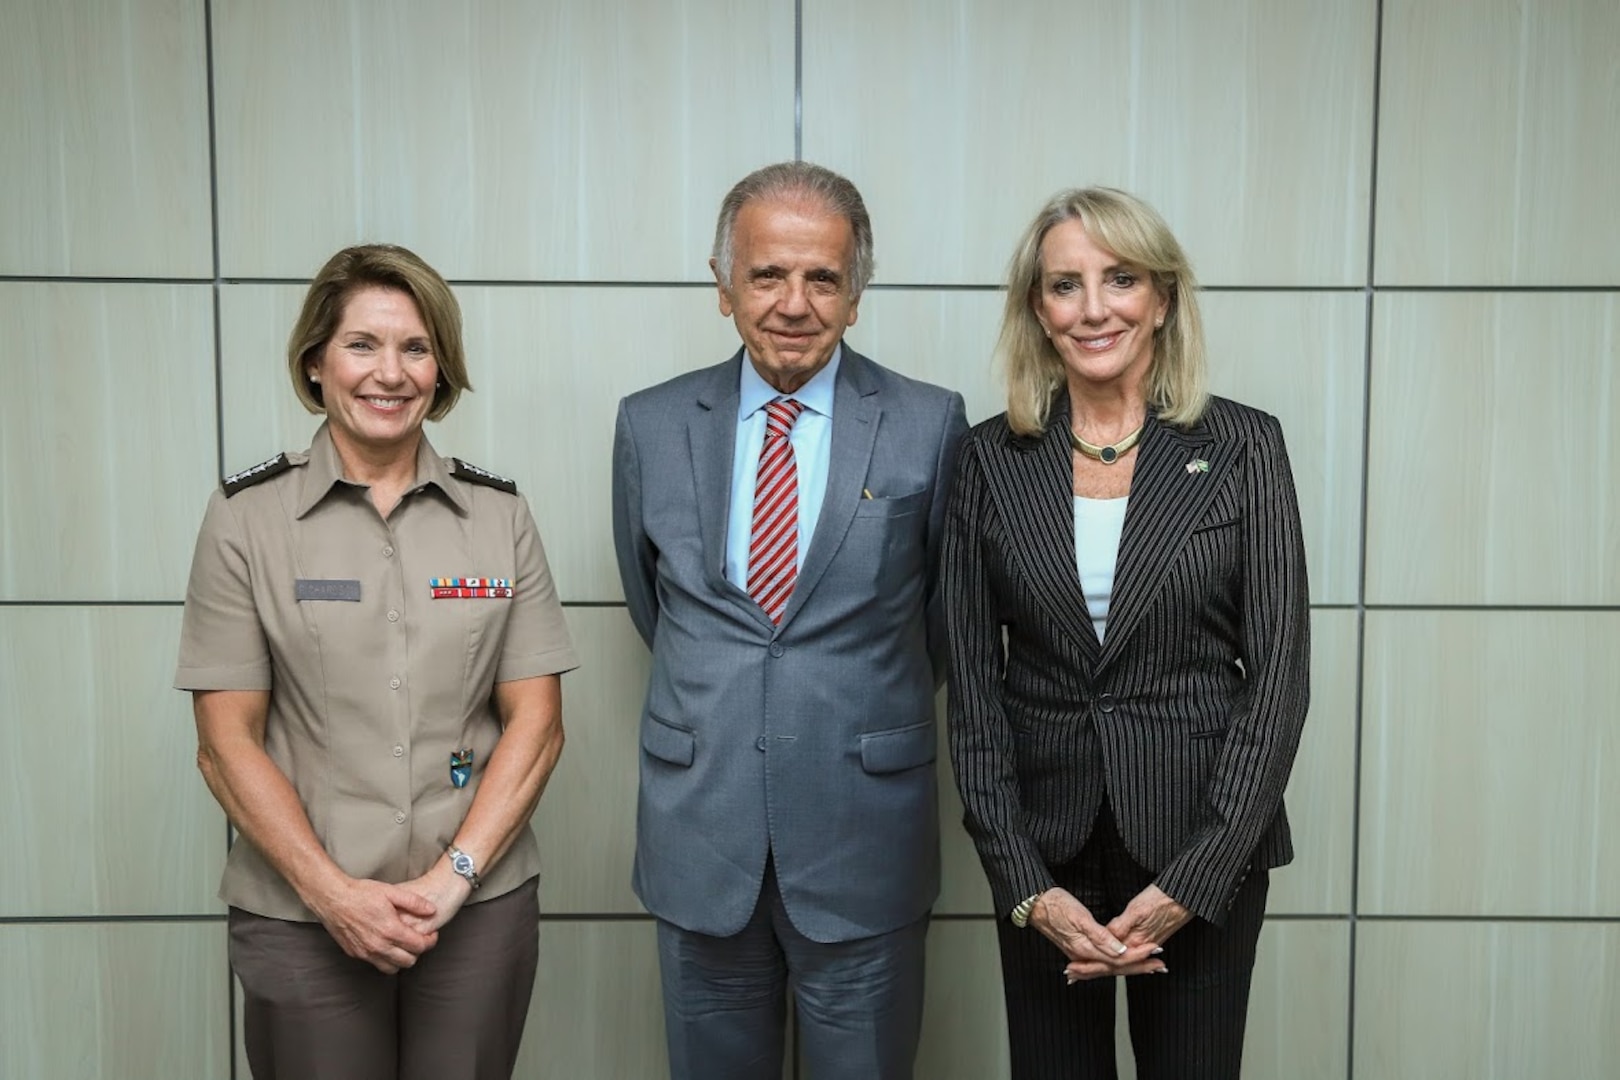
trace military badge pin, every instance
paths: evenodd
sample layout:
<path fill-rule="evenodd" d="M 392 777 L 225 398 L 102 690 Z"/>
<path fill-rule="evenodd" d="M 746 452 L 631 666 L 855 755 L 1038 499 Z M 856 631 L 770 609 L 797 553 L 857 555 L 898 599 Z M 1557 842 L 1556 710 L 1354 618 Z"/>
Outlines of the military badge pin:
<path fill-rule="evenodd" d="M 466 786 L 471 775 L 474 753 L 472 749 L 462 749 L 454 751 L 450 754 L 450 777 L 452 785 L 458 789 Z"/>

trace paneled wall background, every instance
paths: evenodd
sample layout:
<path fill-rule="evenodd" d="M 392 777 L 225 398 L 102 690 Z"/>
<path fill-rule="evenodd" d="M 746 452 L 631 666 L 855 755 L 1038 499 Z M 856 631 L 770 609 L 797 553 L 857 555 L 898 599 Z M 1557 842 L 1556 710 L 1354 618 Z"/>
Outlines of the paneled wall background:
<path fill-rule="evenodd" d="M 849 340 L 893 367 L 962 389 L 975 420 L 998 410 L 990 359 L 1003 267 L 1018 229 L 1054 189 L 1094 181 L 1133 188 L 1165 212 L 1205 279 L 1216 388 L 1279 414 L 1289 437 L 1309 542 L 1315 633 L 1314 709 L 1291 790 L 1301 858 L 1276 876 L 1249 1025 L 1247 1077 L 1611 1080 L 1620 1067 L 1620 416 L 1620 223 L 1612 193 L 1620 165 L 1620 5 L 1608 0 L 778 0 L 3 0 L 0 10 L 0 809 L 0 1077 L 244 1078 L 217 883 L 227 827 L 195 771 L 188 699 L 168 689 L 194 532 L 216 477 L 305 443 L 314 425 L 285 386 L 281 353 L 304 283 L 333 249 L 361 239 L 407 243 L 451 278 L 465 307 L 475 393 L 431 435 L 438 446 L 518 478 L 545 534 L 585 666 L 565 679 L 569 750 L 535 820 L 545 853 L 543 955 L 520 1075 L 638 1080 L 664 1075 L 653 930 L 628 889 L 642 649 L 623 611 L 612 565 L 607 494 L 613 407 L 620 395 L 731 352 L 704 265 L 715 211 L 728 184 L 758 164 L 800 155 L 841 170 L 863 187 L 876 221 L 879 273 Z M 986 890 L 966 837 L 953 825 L 931 954 L 922 1080 L 984 1080 L 1005 1075 L 999 980 Z"/>

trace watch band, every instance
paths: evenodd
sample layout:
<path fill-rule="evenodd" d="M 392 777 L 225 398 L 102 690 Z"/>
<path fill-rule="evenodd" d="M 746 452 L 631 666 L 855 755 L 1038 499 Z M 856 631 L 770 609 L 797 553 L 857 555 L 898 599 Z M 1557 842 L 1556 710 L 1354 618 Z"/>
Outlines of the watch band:
<path fill-rule="evenodd" d="M 472 857 L 453 844 L 446 849 L 452 870 L 460 876 L 467 880 L 473 890 L 477 890 L 481 884 L 481 880 Z"/>

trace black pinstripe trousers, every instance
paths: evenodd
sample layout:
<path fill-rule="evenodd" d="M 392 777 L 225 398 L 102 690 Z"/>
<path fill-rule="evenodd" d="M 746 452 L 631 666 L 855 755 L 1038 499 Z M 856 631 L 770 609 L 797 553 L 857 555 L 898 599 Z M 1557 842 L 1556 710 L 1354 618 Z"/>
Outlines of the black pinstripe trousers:
<path fill-rule="evenodd" d="M 1235 1080 L 1239 1078 L 1249 990 L 1268 889 L 1268 873 L 1255 870 L 1244 879 L 1223 928 L 1195 917 L 1164 944 L 1165 974 L 1130 976 L 1127 981 L 1128 1021 L 1139 1080 Z M 1115 1080 L 1115 988 L 1113 977 L 1066 985 L 1064 953 L 1033 928 L 1019 929 L 1005 919 L 998 920 L 1013 1080 Z M 1075 895 L 1101 923 L 1111 920 L 1156 876 L 1133 861 L 1120 839 L 1106 799 L 1086 844 L 1074 861 L 1052 869 L 1057 883 Z"/>

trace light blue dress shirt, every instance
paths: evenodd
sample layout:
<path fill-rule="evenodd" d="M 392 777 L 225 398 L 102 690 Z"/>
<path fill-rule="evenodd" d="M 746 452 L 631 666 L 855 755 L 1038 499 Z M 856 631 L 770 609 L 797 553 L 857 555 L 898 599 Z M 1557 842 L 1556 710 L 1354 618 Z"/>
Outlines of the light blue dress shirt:
<path fill-rule="evenodd" d="M 829 467 L 831 430 L 836 378 L 843 350 L 840 344 L 827 364 L 811 380 L 792 395 L 783 395 L 760 376 L 745 352 L 741 369 L 737 435 L 735 445 L 726 544 L 726 578 L 746 592 L 755 485 L 766 428 L 766 405 L 780 397 L 789 396 L 805 405 L 790 434 L 798 479 L 798 565 L 801 569 L 823 504 Z"/>

